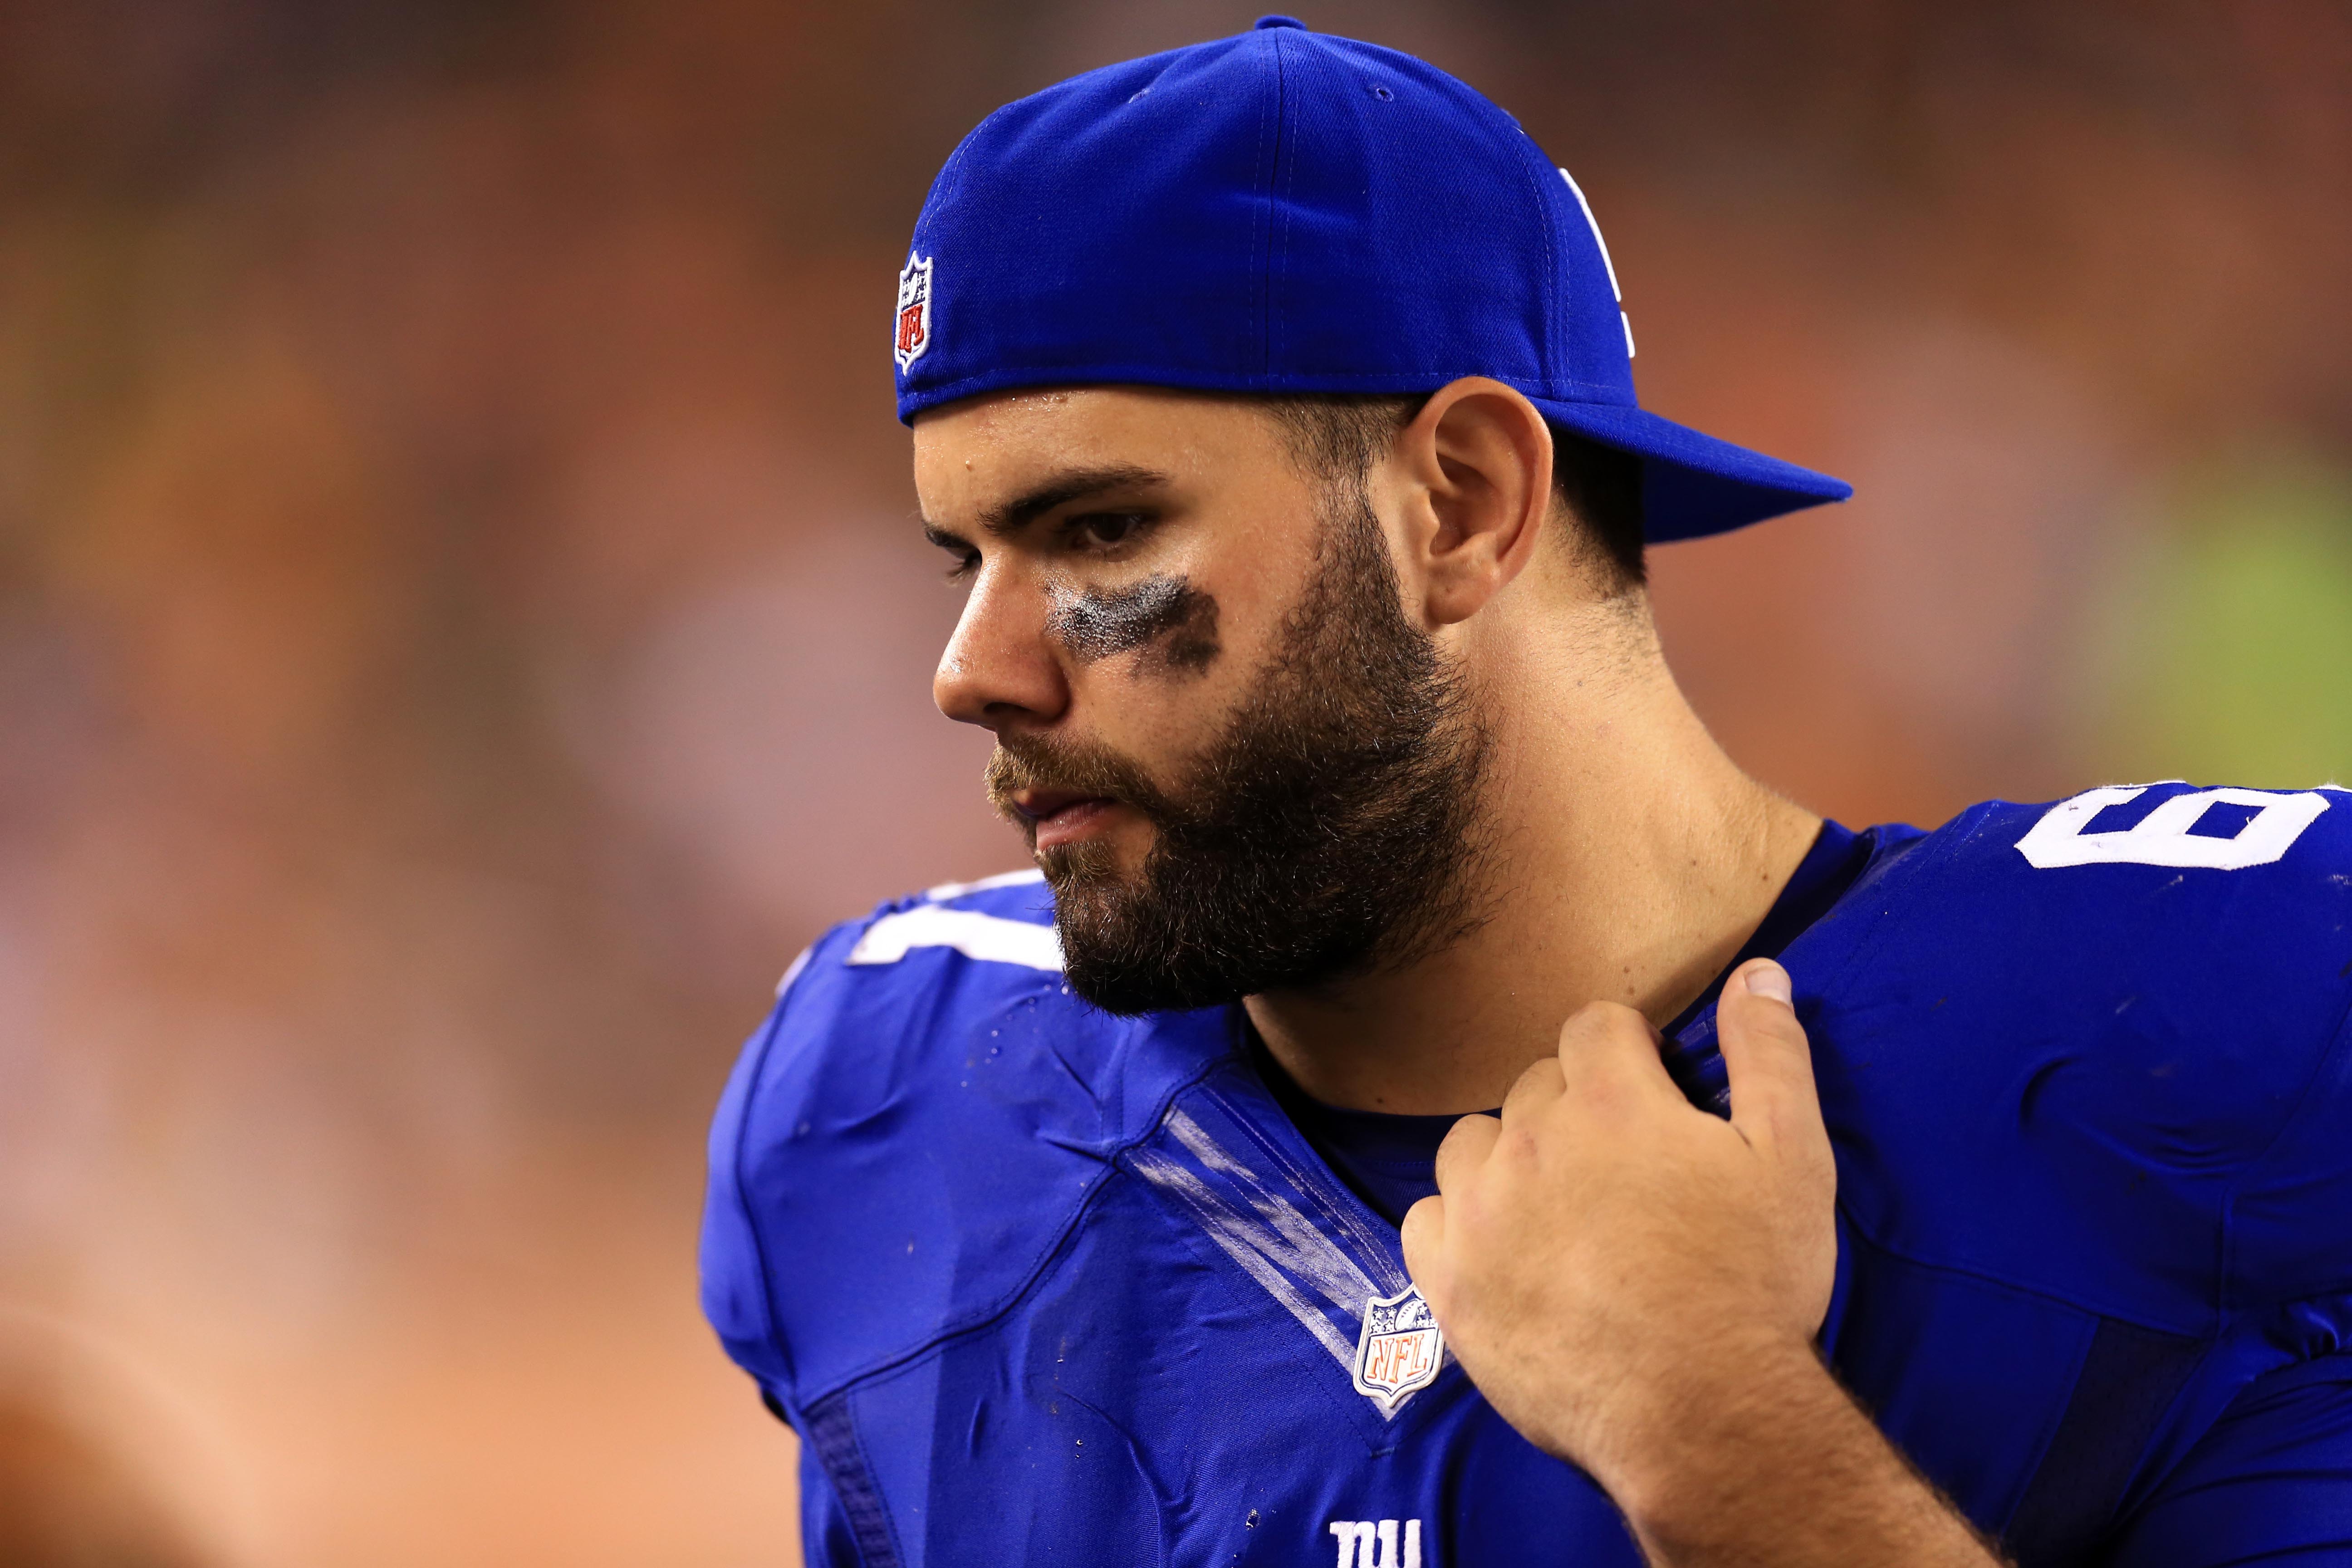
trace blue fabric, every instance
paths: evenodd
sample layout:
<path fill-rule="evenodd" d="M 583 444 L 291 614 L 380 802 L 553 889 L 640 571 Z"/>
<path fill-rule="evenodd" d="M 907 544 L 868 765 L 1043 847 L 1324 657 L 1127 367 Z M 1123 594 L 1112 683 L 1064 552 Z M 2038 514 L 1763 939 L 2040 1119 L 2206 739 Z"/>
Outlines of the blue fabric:
<path fill-rule="evenodd" d="M 999 110 L 967 137 L 944 165 L 919 217 L 899 300 L 898 405 L 902 418 L 977 394 L 1043 384 L 1134 384 L 1252 394 L 1426 393 L 1464 375 L 1489 375 L 1518 388 L 1558 425 L 1643 458 L 1646 533 L 1654 542 L 1704 535 L 1851 494 L 1845 483 L 1704 436 L 1638 407 L 1631 372 L 1632 338 L 1603 245 L 1574 186 L 1507 114 L 1460 81 L 1406 54 L 1292 26 L 1276 26 L 1087 72 Z"/>
<path fill-rule="evenodd" d="M 714 1128 L 703 1302 L 727 1347 L 801 1431 L 825 1484 L 807 1491 L 812 1563 L 1328 1563 L 1339 1540 L 1418 1542 L 1424 1567 L 1536 1559 L 1633 1566 L 1639 1555 L 1591 1480 L 1519 1440 L 1451 1364 L 1391 1408 L 1357 1389 L 1355 1356 L 1370 1306 L 1405 1287 L 1395 1232 L 1303 1138 L 1253 1064 L 1236 1009 L 1108 1019 L 1062 986 L 1043 888 L 1032 880 L 898 900 L 820 941 L 746 1052 Z M 2023 1563 L 2210 1568 L 2253 1560 L 2344 1563 L 2352 1478 L 2352 795 L 2231 793 L 2212 805 L 2255 808 L 2223 839 L 2177 783 L 2049 805 L 1979 805 L 1934 834 L 1874 828 L 1866 868 L 1785 947 L 1839 1168 L 1840 1258 L 1823 1351 L 1890 1439 Z M 1706 1007 L 1672 1039 L 1694 1085 L 1720 1071 Z"/>
<path fill-rule="evenodd" d="M 2259 1563 L 2282 1568 L 2340 1568 L 2352 1562 L 2352 1356 L 2336 1355 L 2272 1373 L 2242 1391 L 2162 1491 L 2126 1528 L 2109 1563 L 2112 1568 L 2169 1568 L 2184 1563 L 2220 1568 Z"/>
<path fill-rule="evenodd" d="M 1286 1113 L 1321 1158 L 1382 1217 L 1398 1226 L 1414 1203 L 1437 1192 L 1433 1169 L 1436 1152 L 1459 1116 L 1399 1115 L 1332 1107 L 1314 1100 L 1295 1083 L 1252 1033 L 1252 1061 Z M 1718 999 L 1724 981 L 1743 963 L 1760 957 L 1777 958 L 1789 943 L 1831 908 L 1862 874 L 1884 839 L 1880 834 L 1858 835 L 1834 822 L 1827 822 L 1757 929 L 1706 989 L 1667 1027 L 1669 1035 L 1685 1028 Z"/>
<path fill-rule="evenodd" d="M 1437 1192 L 1433 1171 L 1436 1150 L 1459 1119 L 1459 1115 L 1406 1115 L 1366 1111 L 1331 1106 L 1314 1100 L 1293 1081 L 1252 1032 L 1251 1060 L 1272 1096 L 1308 1144 L 1350 1190 L 1387 1223 L 1399 1226 L 1413 1204 Z"/>

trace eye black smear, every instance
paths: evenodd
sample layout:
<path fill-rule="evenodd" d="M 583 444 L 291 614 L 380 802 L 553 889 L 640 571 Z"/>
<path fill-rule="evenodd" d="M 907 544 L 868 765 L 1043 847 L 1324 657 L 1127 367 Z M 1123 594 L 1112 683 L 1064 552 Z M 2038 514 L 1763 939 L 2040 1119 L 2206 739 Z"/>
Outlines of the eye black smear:
<path fill-rule="evenodd" d="M 1197 674 L 1205 670 L 1222 652 L 1217 637 L 1218 605 L 1213 597 L 1194 588 L 1181 576 L 1156 574 L 1127 587 L 1108 590 L 1090 588 L 1082 593 L 1057 592 L 1046 629 L 1085 664 L 1139 649 L 1148 649 L 1145 667 L 1158 666 L 1166 672 Z"/>

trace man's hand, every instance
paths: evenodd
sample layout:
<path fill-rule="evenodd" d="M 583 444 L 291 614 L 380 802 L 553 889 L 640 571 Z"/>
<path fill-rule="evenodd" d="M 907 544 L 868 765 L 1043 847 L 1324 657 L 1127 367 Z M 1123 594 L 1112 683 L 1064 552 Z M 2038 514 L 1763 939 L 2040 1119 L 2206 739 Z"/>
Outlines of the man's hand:
<path fill-rule="evenodd" d="M 1759 1361 L 1812 1360 L 1810 1343 L 1826 1311 L 1835 1267 L 1834 1166 L 1815 1098 L 1806 1037 L 1787 1000 L 1786 973 L 1766 960 L 1745 967 L 1726 984 L 1717 1023 L 1734 1104 L 1730 1123 L 1691 1107 L 1662 1068 L 1656 1031 L 1633 1009 L 1603 1002 L 1583 1008 L 1563 1027 L 1558 1055 L 1528 1068 L 1495 1117 L 1471 1116 L 1455 1124 L 1436 1158 L 1440 1195 L 1415 1205 L 1402 1227 L 1406 1263 L 1463 1363 L 1502 1415 L 1539 1447 L 1580 1464 L 1606 1484 L 1685 1428 L 1688 1405 L 1709 1401 Z"/>
<path fill-rule="evenodd" d="M 1811 1347 L 1828 1306 L 1835 1266 L 1834 1165 L 1785 970 L 1759 959 L 1729 978 L 1717 1014 L 1733 1109 L 1728 1123 L 1689 1105 L 1662 1068 L 1656 1033 L 1636 1011 L 1606 1003 L 1585 1007 L 1563 1027 L 1558 1056 L 1528 1069 L 1495 1117 L 1465 1117 L 1438 1152 L 1439 1195 L 1414 1205 L 1402 1227 L 1406 1264 L 1469 1374 L 1502 1415 L 1531 1442 L 1590 1471 L 1620 1505 L 1653 1561 L 1678 1563 L 1990 1564 L 1994 1560 L 1839 1390 Z"/>

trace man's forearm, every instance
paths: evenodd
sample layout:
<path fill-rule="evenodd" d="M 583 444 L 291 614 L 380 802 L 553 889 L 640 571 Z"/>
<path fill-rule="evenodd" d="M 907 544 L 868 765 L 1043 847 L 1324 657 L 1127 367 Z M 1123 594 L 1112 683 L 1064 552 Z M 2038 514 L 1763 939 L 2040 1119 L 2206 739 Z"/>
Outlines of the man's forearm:
<path fill-rule="evenodd" d="M 1659 1568 L 1990 1568 L 2003 1561 L 1906 1462 L 1809 1351 L 1781 1351 L 1753 1358 L 1737 1389 L 1720 1394 L 1685 1394 L 1660 1411 L 1655 1432 L 1601 1479 L 1624 1512 L 1649 1561 Z"/>

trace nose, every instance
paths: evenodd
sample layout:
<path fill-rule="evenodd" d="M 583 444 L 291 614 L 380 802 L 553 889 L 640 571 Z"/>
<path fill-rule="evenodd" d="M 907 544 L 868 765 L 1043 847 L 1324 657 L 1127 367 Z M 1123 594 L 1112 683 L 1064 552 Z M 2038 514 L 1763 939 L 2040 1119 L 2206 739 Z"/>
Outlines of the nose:
<path fill-rule="evenodd" d="M 1068 690 L 1064 672 L 1045 639 L 1046 605 L 1043 595 L 1008 576 L 983 567 L 934 673 L 935 705 L 949 718 L 1001 731 L 1007 724 L 1048 724 L 1059 718 L 1068 703 Z"/>

